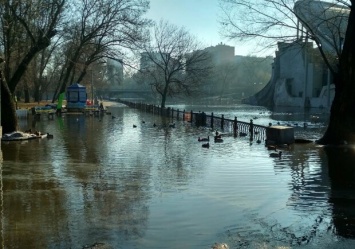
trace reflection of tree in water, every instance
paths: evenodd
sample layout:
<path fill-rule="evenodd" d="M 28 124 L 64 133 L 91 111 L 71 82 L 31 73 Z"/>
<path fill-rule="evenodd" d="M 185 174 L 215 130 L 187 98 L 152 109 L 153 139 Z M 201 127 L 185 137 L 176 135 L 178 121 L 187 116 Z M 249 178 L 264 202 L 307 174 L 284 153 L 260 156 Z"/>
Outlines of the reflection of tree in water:
<path fill-rule="evenodd" d="M 122 172 L 118 175 L 114 175 L 102 169 L 99 164 L 96 168 L 82 167 L 72 164 L 68 165 L 75 176 L 75 182 L 66 180 L 68 184 L 64 186 L 52 176 L 51 168 L 44 174 L 47 169 L 36 164 L 32 165 L 27 164 L 11 169 L 11 175 L 4 173 L 3 187 L 5 191 L 3 213 L 5 218 L 4 227 L 4 245 L 17 245 L 22 248 L 73 248 L 73 245 L 82 245 L 95 242 L 103 238 L 107 239 L 106 234 L 114 235 L 115 239 L 120 238 L 124 240 L 135 239 L 144 235 L 148 215 L 147 200 L 148 183 L 147 172 L 142 172 L 139 167 L 126 172 Z M 70 197 L 72 190 L 75 194 L 76 199 Z M 76 182 L 82 183 L 78 187 Z M 31 173 L 31 177 L 25 177 Z"/>
<path fill-rule="evenodd" d="M 289 187 L 292 192 L 287 205 L 299 210 L 306 210 L 312 206 L 318 206 L 325 202 L 325 198 L 327 198 L 329 185 L 327 172 L 322 168 L 318 166 L 318 162 L 322 162 L 326 161 L 325 155 L 322 148 L 315 148 L 313 144 L 309 145 L 300 145 L 294 144 L 289 151 L 286 150 L 283 154 L 283 160 L 276 161 L 275 168 L 276 174 L 279 170 L 281 173 L 290 170 L 291 180 Z M 317 167 L 313 167 L 314 163 Z"/>
<path fill-rule="evenodd" d="M 248 222 L 242 227 L 239 223 L 237 228 L 228 231 L 227 236 L 230 244 L 239 246 L 236 248 L 264 248 L 265 244 L 269 247 L 286 246 L 299 246 L 312 245 L 321 238 L 334 232 L 331 218 L 331 214 L 328 210 L 329 182 L 326 167 L 321 167 L 322 163 L 327 161 L 323 148 L 315 148 L 314 145 L 294 145 L 289 149 L 285 149 L 282 158 L 274 160 L 275 174 L 290 174 L 291 180 L 288 186 L 291 191 L 291 195 L 284 207 L 281 206 L 280 210 L 276 210 L 269 215 L 261 218 L 260 214 L 256 214 L 248 216 Z M 292 220 L 286 221 L 287 225 L 278 220 L 280 216 L 287 215 L 289 208 L 294 209 L 298 215 L 301 214 L 300 218 L 295 218 L 294 223 Z"/>
<path fill-rule="evenodd" d="M 174 131 L 179 128 L 184 129 L 184 127 L 174 128 L 170 128 L 168 123 L 164 123 L 163 127 L 161 130 L 164 137 L 162 142 L 164 150 L 162 151 L 159 145 L 160 151 L 154 152 L 160 154 L 164 153 L 164 156 L 159 156 L 158 159 L 160 160 L 155 162 L 157 167 L 158 173 L 157 171 L 158 177 L 157 181 L 161 186 L 162 188 L 167 189 L 184 186 L 188 185 L 190 180 L 196 178 L 196 175 L 199 171 L 192 167 L 191 162 L 196 162 L 190 158 L 195 156 L 193 151 L 191 148 L 191 137 L 183 135 L 179 132 Z M 196 143 L 197 143 L 197 138 L 195 139 Z M 199 148 L 201 146 L 199 143 Z M 203 165 L 203 162 L 200 163 Z"/>
<path fill-rule="evenodd" d="M 355 239 L 355 150 L 350 148 L 346 149 L 342 148 L 321 148 L 318 150 L 311 150 L 308 156 L 299 152 L 292 151 L 292 157 L 296 158 L 289 164 L 289 160 L 281 161 L 276 160 L 275 171 L 283 174 L 287 168 L 291 168 L 292 181 L 289 187 L 294 191 L 286 206 L 292 206 L 296 210 L 301 211 L 304 215 L 299 222 L 285 228 L 280 222 L 269 217 L 260 218 L 257 213 L 254 217 L 249 217 L 249 223 L 244 225 L 238 223 L 238 227 L 227 231 L 227 240 L 229 244 L 240 246 L 237 248 L 263 248 L 262 245 L 275 246 L 303 246 L 307 245 L 312 246 L 319 244 L 335 243 L 339 240 L 337 236 L 340 236 L 346 239 Z M 312 162 L 316 162 L 321 168 L 312 169 Z M 318 153 L 318 160 L 316 154 L 312 153 Z M 331 206 L 329 210 L 329 203 Z"/>
<path fill-rule="evenodd" d="M 226 242 L 234 248 L 290 248 L 308 245 L 314 243 L 317 237 L 321 237 L 323 241 L 327 234 L 327 227 L 328 223 L 324 221 L 321 215 L 310 221 L 314 225 L 302 227 L 298 225 L 286 227 L 282 226 L 278 221 L 265 218 L 257 218 L 256 214 L 248 216 L 249 222 L 245 224 L 238 224 L 239 227 L 228 230 L 225 236 L 222 240 Z"/>
<path fill-rule="evenodd" d="M 130 172 L 123 172 L 118 176 L 111 177 L 102 175 L 93 179 L 82 179 L 83 199 L 83 217 L 86 221 L 87 225 L 81 229 L 91 234 L 100 236 L 107 233 L 116 235 L 113 240 L 120 238 L 124 240 L 136 239 L 143 236 L 147 223 L 148 214 L 147 199 L 150 197 L 147 194 L 149 182 L 148 181 L 147 172 L 141 172 L 141 167 L 137 167 L 136 170 L 132 167 Z M 92 231 L 94 227 L 95 232 Z"/>
<path fill-rule="evenodd" d="M 64 191 L 59 191 L 59 182 L 55 179 L 51 177 L 52 171 L 35 163 L 32 164 L 28 163 L 25 165 L 3 165 L 7 170 L 2 172 L 3 182 L 2 190 L 4 195 L 2 211 L 2 219 L 3 223 L 1 224 L 4 241 L 0 241 L 4 248 L 49 248 L 60 244 L 68 248 L 71 246 L 62 240 L 65 237 L 70 237 L 66 228 L 66 222 L 62 222 L 68 220 L 68 214 L 64 205 L 65 195 Z"/>
<path fill-rule="evenodd" d="M 79 162 L 85 162 L 87 161 L 98 162 L 98 158 L 97 145 L 96 147 L 97 140 L 103 136 L 103 131 L 101 127 L 99 127 L 100 124 L 97 117 L 85 117 L 85 115 L 75 115 L 66 117 L 66 128 L 63 145 L 67 150 L 68 155 L 72 160 L 76 160 Z"/>
<path fill-rule="evenodd" d="M 328 160 L 328 167 L 331 186 L 331 193 L 329 201 L 332 205 L 333 221 L 335 228 L 337 234 L 343 237 L 354 239 L 355 237 L 355 151 L 352 147 L 347 149 L 341 148 L 327 148 L 325 149 Z"/>
<path fill-rule="evenodd" d="M 137 168 L 130 164 L 127 166 L 130 172 L 117 172 L 117 168 L 125 169 L 126 167 L 123 162 L 118 162 L 115 170 L 111 172 L 106 164 L 109 157 L 106 152 L 99 150 L 106 146 L 100 137 L 104 136 L 102 128 L 96 127 L 99 123 L 96 117 L 86 117 L 86 121 L 84 116 L 78 119 L 69 119 L 67 123 L 68 127 L 68 137 L 75 137 L 76 142 L 70 141 L 65 142 L 65 146 L 72 161 L 85 163 L 80 167 L 71 164 L 66 166 L 71 169 L 69 170 L 81 187 L 79 192 L 82 192 L 82 207 L 75 207 L 80 210 L 76 215 L 86 221 L 73 221 L 80 227 L 79 231 L 72 231 L 73 234 L 83 234 L 84 236 L 91 235 L 86 239 L 93 239 L 107 233 L 114 234 L 117 238 L 130 239 L 143 236 L 147 220 L 148 212 L 146 205 L 147 194 L 145 190 L 149 184 L 147 178 L 149 167 L 145 168 L 141 167 L 141 163 L 137 162 Z M 86 241 L 82 243 L 94 242 L 96 241 Z M 108 158 L 101 158 L 106 155 Z"/>

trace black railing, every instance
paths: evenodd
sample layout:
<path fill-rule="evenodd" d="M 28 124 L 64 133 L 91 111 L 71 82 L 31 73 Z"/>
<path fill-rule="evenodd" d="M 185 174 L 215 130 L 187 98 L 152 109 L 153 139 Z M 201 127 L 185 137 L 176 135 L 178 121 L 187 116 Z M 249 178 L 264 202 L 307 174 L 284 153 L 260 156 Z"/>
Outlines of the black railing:
<path fill-rule="evenodd" d="M 250 136 L 250 139 L 265 139 L 266 135 L 266 126 L 254 124 L 252 119 L 248 122 L 238 121 L 236 116 L 234 119 L 229 119 L 225 118 L 223 114 L 220 116 L 216 116 L 213 112 L 209 115 L 203 112 L 197 112 L 174 109 L 169 107 L 163 108 L 155 105 L 125 101 L 118 101 L 130 107 L 154 114 L 163 116 L 182 121 L 189 122 L 198 126 L 203 126 L 208 127 L 212 129 L 219 130 L 225 133 L 227 132 L 231 133 L 235 136 Z"/>

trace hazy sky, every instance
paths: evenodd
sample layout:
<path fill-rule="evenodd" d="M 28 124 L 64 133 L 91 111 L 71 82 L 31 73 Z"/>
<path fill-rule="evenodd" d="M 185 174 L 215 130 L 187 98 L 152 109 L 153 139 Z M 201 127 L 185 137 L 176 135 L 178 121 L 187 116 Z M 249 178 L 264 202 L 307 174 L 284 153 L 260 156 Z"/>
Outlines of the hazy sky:
<path fill-rule="evenodd" d="M 248 48 L 243 49 L 243 47 L 236 45 L 235 42 L 226 40 L 219 35 L 218 12 L 219 12 L 218 5 L 218 0 L 150 0 L 150 9 L 148 12 L 147 17 L 156 21 L 163 19 L 168 21 L 171 23 L 180 27 L 184 27 L 192 34 L 207 46 L 214 46 L 221 42 L 228 45 L 235 47 L 235 54 L 240 55 L 248 55 L 249 53 Z"/>

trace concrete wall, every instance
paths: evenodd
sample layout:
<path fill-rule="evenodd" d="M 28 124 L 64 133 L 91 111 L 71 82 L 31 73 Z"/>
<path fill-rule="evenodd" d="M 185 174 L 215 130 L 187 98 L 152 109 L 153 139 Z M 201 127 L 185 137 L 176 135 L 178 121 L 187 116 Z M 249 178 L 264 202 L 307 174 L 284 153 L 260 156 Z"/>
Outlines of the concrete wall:
<path fill-rule="evenodd" d="M 305 69 L 305 64 L 304 55 L 302 49 L 300 45 L 295 43 L 293 44 L 279 43 L 279 53 L 280 61 L 279 78 L 284 79 L 292 79 L 291 96 L 296 97 L 300 97 L 300 94 L 303 94 L 304 90 L 305 72 L 304 67 Z"/>
<path fill-rule="evenodd" d="M 330 108 L 335 93 L 334 91 L 334 87 L 327 82 L 327 76 L 324 68 L 325 66 L 322 61 L 317 60 L 317 50 L 313 48 L 311 43 L 278 43 L 279 51 L 276 52 L 276 56 L 273 68 L 273 76 L 271 80 L 275 82 L 274 100 L 275 106 L 306 107 L 318 107 Z"/>
<path fill-rule="evenodd" d="M 303 107 L 303 102 L 304 104 L 303 97 L 292 97 L 288 92 L 286 89 L 286 79 L 278 79 L 276 82 L 275 86 L 274 97 L 274 102 L 275 106 L 286 106 L 299 107 Z"/>

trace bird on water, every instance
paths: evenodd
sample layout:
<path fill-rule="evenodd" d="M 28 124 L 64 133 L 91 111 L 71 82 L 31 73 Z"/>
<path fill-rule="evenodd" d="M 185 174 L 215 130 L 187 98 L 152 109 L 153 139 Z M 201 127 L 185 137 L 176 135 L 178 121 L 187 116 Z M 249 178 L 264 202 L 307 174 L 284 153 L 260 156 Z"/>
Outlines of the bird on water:
<path fill-rule="evenodd" d="M 277 154 L 277 152 L 270 153 L 270 157 L 272 157 L 276 158 L 277 157 L 281 158 L 282 153 L 280 150 Z"/>
<path fill-rule="evenodd" d="M 209 146 L 209 142 L 202 144 L 202 147 L 205 148 L 209 148 L 210 144 Z"/>

